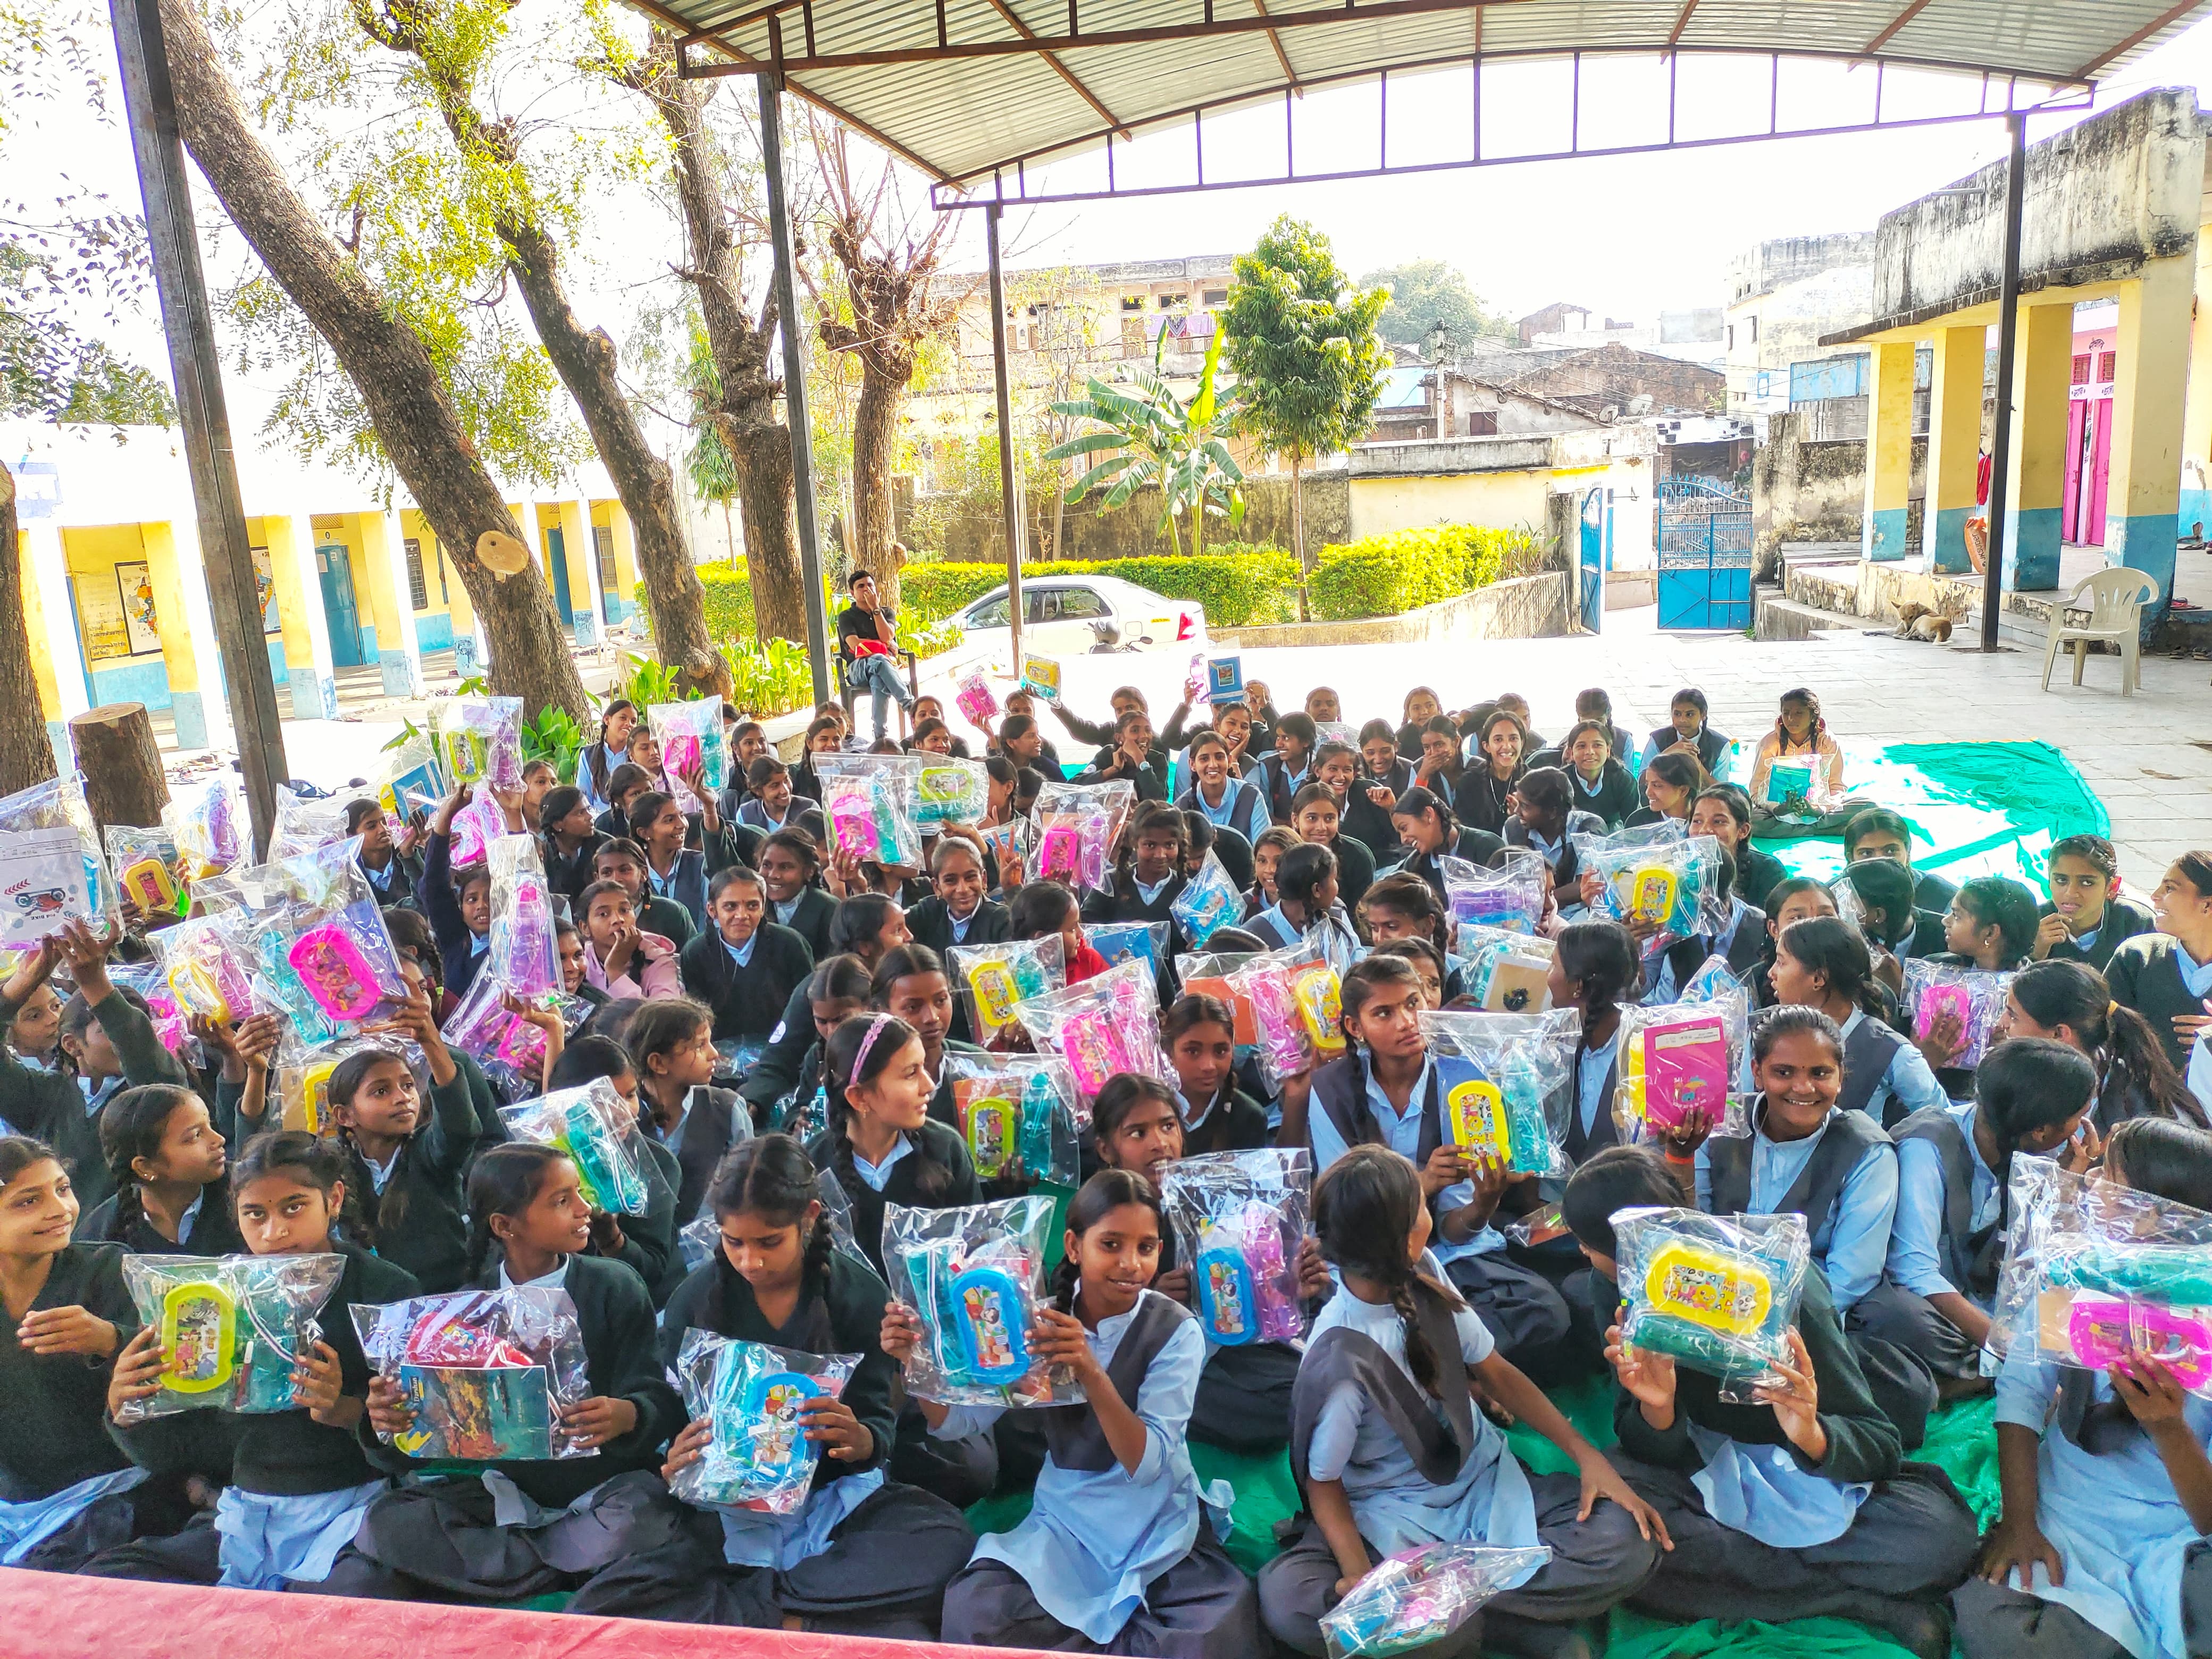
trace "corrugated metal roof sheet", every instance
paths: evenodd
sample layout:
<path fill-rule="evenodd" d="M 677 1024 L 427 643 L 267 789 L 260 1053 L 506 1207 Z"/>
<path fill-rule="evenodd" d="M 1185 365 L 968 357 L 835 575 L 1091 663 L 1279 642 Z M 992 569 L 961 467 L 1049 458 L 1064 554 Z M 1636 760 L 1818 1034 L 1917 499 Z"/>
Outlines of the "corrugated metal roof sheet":
<path fill-rule="evenodd" d="M 939 46 L 939 0 L 632 0 L 653 16 L 690 31 L 696 62 L 713 49 L 745 68 L 785 62 L 789 88 L 874 134 L 942 179 L 970 179 L 1065 146 L 1172 115 L 1258 98 L 1309 80 L 1471 58 L 1603 52 L 1776 52 L 1821 55 L 2068 85 L 2094 82 L 2156 47 L 2212 7 L 2212 0 L 941 0 L 945 50 Z M 1260 15 L 1298 21 L 1263 32 Z M 1049 43 L 1052 55 L 1020 45 L 1027 38 Z M 900 54 L 891 61 L 849 61 L 863 54 Z"/>

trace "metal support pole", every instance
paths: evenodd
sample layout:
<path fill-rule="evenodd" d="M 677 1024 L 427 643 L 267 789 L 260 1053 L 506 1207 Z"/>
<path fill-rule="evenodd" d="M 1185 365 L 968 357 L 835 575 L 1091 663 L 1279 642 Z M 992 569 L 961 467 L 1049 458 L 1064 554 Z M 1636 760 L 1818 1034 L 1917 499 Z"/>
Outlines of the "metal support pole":
<path fill-rule="evenodd" d="M 793 492 L 805 611 L 807 641 L 816 703 L 832 698 L 831 651 L 825 610 L 809 420 L 804 380 L 804 343 L 797 318 L 794 245 L 787 198 L 778 84 L 774 75 L 763 71 L 756 77 L 774 258 L 774 282 L 784 358 L 787 419 L 791 434 Z"/>
<path fill-rule="evenodd" d="M 1999 340 L 1981 627 L 1981 647 L 1985 653 L 1997 650 L 2009 467 L 2018 325 L 2021 254 L 2024 195 L 2026 112 L 2014 110 L 2006 115 L 2010 143 L 2007 176 L 2003 251 L 1999 301 Z"/>
<path fill-rule="evenodd" d="M 1003 513 L 1006 528 L 1006 555 L 1012 672 L 1019 678 L 1022 662 L 1022 606 L 1021 573 L 1024 530 L 1012 418 L 1006 311 L 1000 233 L 1002 208 L 994 203 L 985 210 L 994 387 Z"/>
<path fill-rule="evenodd" d="M 273 824 L 275 787 L 290 777 L 234 459 L 216 344 L 198 249 L 158 0 L 111 0 L 111 12 L 129 125 L 196 511 L 197 527 L 257 852 L 264 854 Z"/>

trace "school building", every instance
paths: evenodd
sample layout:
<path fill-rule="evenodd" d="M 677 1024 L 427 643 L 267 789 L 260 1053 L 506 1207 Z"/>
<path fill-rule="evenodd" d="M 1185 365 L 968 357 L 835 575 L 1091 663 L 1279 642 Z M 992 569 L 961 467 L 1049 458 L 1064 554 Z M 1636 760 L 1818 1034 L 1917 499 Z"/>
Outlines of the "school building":
<path fill-rule="evenodd" d="M 66 719 L 94 705 L 131 701 L 171 713 L 179 749 L 217 747 L 231 741 L 226 696 L 181 434 L 162 428 L 0 422 L 0 453 L 17 480 L 22 595 L 44 714 L 66 767 Z M 375 665 L 388 696 L 421 696 L 423 656 L 450 651 L 464 675 L 484 659 L 483 639 L 466 591 L 428 525 L 401 493 L 386 499 L 353 475 L 257 446 L 235 455 L 271 671 L 291 719 L 335 719 L 337 670 Z M 586 647 L 635 615 L 637 574 L 630 522 L 596 460 L 555 489 L 535 490 L 509 501 L 558 610 Z"/>

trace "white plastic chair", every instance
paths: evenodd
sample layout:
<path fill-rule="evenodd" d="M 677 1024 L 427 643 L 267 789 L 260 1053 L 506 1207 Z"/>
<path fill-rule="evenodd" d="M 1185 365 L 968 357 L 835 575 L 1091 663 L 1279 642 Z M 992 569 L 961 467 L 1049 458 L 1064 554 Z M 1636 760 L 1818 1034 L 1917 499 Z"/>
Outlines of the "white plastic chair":
<path fill-rule="evenodd" d="M 2073 684 L 2081 686 L 2090 641 L 2117 643 L 2122 649 L 2122 696 L 2131 696 L 2140 686 L 2140 617 L 2144 605 L 2157 594 L 2156 580 L 2144 572 L 2117 567 L 2100 571 L 2079 582 L 2063 601 L 2053 606 L 2041 686 L 2045 692 L 2057 655 L 2063 647 L 2071 647 L 2074 656 Z M 2066 612 L 2084 608 L 2091 613 L 2087 626 L 2069 625 Z"/>

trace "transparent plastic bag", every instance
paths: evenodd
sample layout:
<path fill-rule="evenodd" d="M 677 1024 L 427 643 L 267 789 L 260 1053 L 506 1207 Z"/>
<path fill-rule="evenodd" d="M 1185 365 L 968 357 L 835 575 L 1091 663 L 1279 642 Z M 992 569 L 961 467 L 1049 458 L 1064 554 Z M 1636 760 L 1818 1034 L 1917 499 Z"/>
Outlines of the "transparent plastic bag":
<path fill-rule="evenodd" d="M 690 1419 L 708 1420 L 713 1433 L 698 1460 L 677 1474 L 669 1488 L 677 1498 L 696 1505 L 789 1516 L 804 1507 L 812 1486 L 819 1458 L 816 1443 L 806 1439 L 799 1416 L 812 1399 L 838 1397 L 865 1356 L 855 1354 L 819 1355 L 730 1339 L 696 1328 L 685 1330 L 674 1370 Z"/>
<path fill-rule="evenodd" d="M 1467 1543 L 1425 1543 L 1390 1554 L 1363 1577 L 1321 1620 L 1327 1659 L 1383 1659 L 1422 1650 L 1449 1637 L 1495 1595 L 1522 1583 L 1552 1559 L 1549 1547 L 1507 1548 Z"/>
<path fill-rule="evenodd" d="M 633 1216 L 644 1214 L 650 1197 L 644 1165 L 631 1141 L 635 1131 L 631 1109 L 611 1079 L 603 1078 L 499 1109 L 510 1139 L 550 1146 L 561 1151 L 576 1166 L 584 1198 L 592 1211 Z"/>
<path fill-rule="evenodd" d="M 1016 1015 L 1041 1053 L 1059 1055 L 1068 1062 L 1082 1101 L 1091 1101 L 1110 1077 L 1124 1072 L 1170 1079 L 1159 1042 L 1158 1006 L 1155 976 L 1143 963 L 1129 962 L 1082 983 L 1018 1003 Z"/>
<path fill-rule="evenodd" d="M 147 1002 L 157 1037 L 166 1049 L 195 1068 L 205 1063 L 200 1044 L 189 1030 L 185 1015 L 169 988 L 163 965 L 157 960 L 141 963 L 109 963 L 107 974 L 113 987 L 136 991 Z M 0 963 L 0 970 L 14 971 Z"/>
<path fill-rule="evenodd" d="M 1304 941 L 1284 949 L 1258 955 L 1228 976 L 1232 990 L 1249 1000 L 1254 1011 L 1256 1048 L 1263 1078 L 1271 1090 L 1280 1091 L 1286 1079 L 1304 1073 L 1338 1057 L 1346 1050 L 1341 1025 L 1341 983 L 1337 973 L 1311 941 Z"/>
<path fill-rule="evenodd" d="M 1194 949 L 1202 949 L 1215 932 L 1224 927 L 1234 926 L 1241 920 L 1244 896 L 1212 850 L 1209 848 L 1200 868 L 1170 904 L 1171 914 L 1187 944 Z"/>
<path fill-rule="evenodd" d="M 167 830 L 112 823 L 105 826 L 105 851 L 122 898 L 134 904 L 151 927 L 191 914 L 191 894 L 173 836 Z"/>
<path fill-rule="evenodd" d="M 1905 1002 L 1911 1013 L 1913 1040 L 1928 1041 L 1937 1021 L 1948 1013 L 1956 1013 L 1961 1023 L 1960 1047 L 1946 1064 L 1962 1068 L 1974 1068 L 1986 1054 L 2006 1004 L 2013 974 L 1956 967 L 1915 958 L 1904 963 Z"/>
<path fill-rule="evenodd" d="M 240 1413 L 269 1413 L 295 1409 L 293 1372 L 321 1334 L 314 1316 L 337 1289 L 346 1260 L 337 1253 L 299 1255 L 198 1257 L 187 1255 L 129 1255 L 123 1259 L 124 1279 L 143 1325 L 158 1329 L 165 1364 L 157 1393 L 125 1404 L 114 1415 L 124 1424 L 208 1407 Z"/>
<path fill-rule="evenodd" d="M 970 824 L 980 819 L 988 805 L 989 775 L 981 763 L 955 757 L 922 756 L 911 781 L 910 799 L 912 814 L 917 824 L 927 829 L 949 823 Z"/>
<path fill-rule="evenodd" d="M 511 791 L 523 788 L 520 728 L 522 699 L 512 696 L 467 696 L 434 700 L 427 711 L 441 766 L 449 787 L 464 783 L 486 783 L 496 790 Z"/>
<path fill-rule="evenodd" d="M 1748 1121 L 1730 1125 L 1731 1098 L 1749 1042 L 1749 995 L 1729 976 L 1725 987 L 1710 995 L 1687 995 L 1670 1004 L 1623 1006 L 1620 1028 L 1617 1121 L 1639 1140 L 1674 1127 L 1692 1109 L 1704 1111 L 1714 1120 L 1713 1134 L 1749 1133 Z M 1713 981 L 1701 977 L 1692 982 L 1696 990 L 1712 992 Z"/>
<path fill-rule="evenodd" d="M 1050 994 L 1065 988 L 1064 943 L 1057 933 L 1031 940 L 950 947 L 947 955 L 954 980 L 969 1015 L 970 1030 L 976 1043 L 989 1048 L 1005 1048 L 1012 1034 L 1022 1028 L 1015 1008 L 1023 1001 Z"/>
<path fill-rule="evenodd" d="M 1300 1308 L 1299 1250 L 1309 1224 L 1312 1158 L 1305 1148 L 1261 1148 L 1178 1159 L 1164 1170 L 1162 1199 L 1176 1236 L 1176 1261 L 1189 1265 L 1196 1308 L 1206 1340 L 1218 1346 L 1295 1341 L 1306 1334 L 1307 1322 Z"/>
<path fill-rule="evenodd" d="M 258 868 L 250 896 L 255 907 L 243 929 L 255 963 L 257 995 L 263 1007 L 287 1015 L 301 1038 L 313 1042 L 390 1014 L 409 994 L 383 912 L 358 867 L 359 836 Z"/>
<path fill-rule="evenodd" d="M 814 761 L 826 795 L 823 803 L 835 850 L 858 860 L 903 869 L 921 869 L 922 862 L 920 831 L 908 805 L 911 778 L 887 768 L 860 769 L 851 763 L 866 757 L 816 756 Z"/>
<path fill-rule="evenodd" d="M 1079 1095 L 1073 1071 L 1065 1060 L 1048 1055 L 975 1055 L 947 1051 L 942 1066 L 951 1085 L 957 1124 L 979 1179 L 1042 1181 L 1073 1187 L 1079 1179 L 1079 1136 L 1089 1124 L 1089 1112 Z"/>
<path fill-rule="evenodd" d="M 1562 1148 L 1575 1103 L 1575 1050 L 1580 1029 L 1577 1011 L 1558 1010 L 1533 1014 L 1424 1011 L 1419 1017 L 1438 1077 L 1445 1139 L 1467 1152 L 1501 1158 L 1511 1173 L 1561 1179 L 1572 1170 Z"/>
<path fill-rule="evenodd" d="M 1524 1249 L 1571 1236 L 1571 1231 L 1565 1223 L 1561 1205 L 1554 1202 L 1543 1205 L 1501 1231 L 1509 1243 Z"/>
<path fill-rule="evenodd" d="M 527 1286 L 500 1291 L 467 1290 L 379 1305 L 355 1304 L 349 1310 L 364 1356 L 377 1375 L 397 1386 L 413 1420 L 408 1429 L 379 1438 L 412 1459 L 475 1462 L 539 1461 L 595 1455 L 561 1426 L 559 1413 L 592 1396 L 577 1310 L 566 1289 Z"/>
<path fill-rule="evenodd" d="M 449 789 L 437 763 L 435 747 L 427 735 L 417 732 L 384 750 L 368 781 L 368 792 L 397 828 L 418 811 L 434 812 Z"/>
<path fill-rule="evenodd" d="M 1048 781 L 1039 793 L 1030 814 L 1036 828 L 1032 879 L 1060 881 L 1078 890 L 1111 891 L 1114 850 L 1135 805 L 1135 786 L 1125 780 L 1091 785 Z"/>
<path fill-rule="evenodd" d="M 509 1011 L 504 1005 L 505 990 L 490 973 L 480 971 L 469 991 L 443 1024 L 442 1035 L 449 1046 L 476 1059 L 488 1070 L 495 1063 L 508 1066 L 525 1078 L 535 1079 L 542 1070 L 545 1049 L 544 1033 L 534 1024 Z M 566 1030 L 573 1030 L 592 1009 L 588 1000 L 554 991 L 524 999 L 537 1006 L 560 1012 Z"/>
<path fill-rule="evenodd" d="M 1229 1006 L 1232 1017 L 1232 1041 L 1239 1050 L 1254 1048 L 1259 1040 L 1256 1016 L 1249 992 L 1236 986 L 1232 975 L 1257 958 L 1258 952 L 1194 952 L 1179 958 L 1180 990 L 1182 995 L 1205 994 Z"/>
<path fill-rule="evenodd" d="M 1030 692 L 1051 703 L 1057 704 L 1060 702 L 1062 678 L 1061 665 L 1057 659 L 1036 654 L 1025 654 L 1020 662 L 1019 685 L 1021 690 Z"/>
<path fill-rule="evenodd" d="M 1462 993 L 1486 1012 L 1519 1013 L 1543 1012 L 1550 1007 L 1549 973 L 1556 954 L 1556 942 L 1540 934 L 1516 932 L 1464 921 L 1457 928 L 1457 949 L 1464 962 L 1462 975 Z"/>
<path fill-rule="evenodd" d="M 1756 1387 L 1778 1376 L 1772 1367 L 1790 1356 L 1786 1334 L 1795 1320 L 1811 1254 L 1805 1221 L 1800 1214 L 1715 1216 L 1679 1208 L 1633 1208 L 1612 1218 L 1618 1243 L 1619 1284 L 1626 1308 L 1622 1324 L 1624 1341 L 1722 1379 L 1721 1398 L 1748 1403 Z"/>
<path fill-rule="evenodd" d="M 276 788 L 275 815 L 268 851 L 269 860 L 276 861 L 346 839 L 345 812 L 350 796 L 310 797 L 282 784 Z"/>
<path fill-rule="evenodd" d="M 1000 716 L 1000 705 L 980 666 L 970 671 L 956 682 L 955 706 L 969 723 L 981 729 Z"/>
<path fill-rule="evenodd" d="M 932 1210 L 886 1206 L 881 1243 L 890 1294 L 918 1315 L 924 1332 L 903 1368 L 908 1393 L 941 1403 L 1020 1407 L 1078 1402 L 1084 1397 L 1071 1370 L 1046 1366 L 1034 1358 L 1030 1340 L 1036 1313 L 1048 1300 L 1045 1265 L 1054 1200 L 1035 1194 L 978 1206 Z"/>
<path fill-rule="evenodd" d="M 458 872 L 486 860 L 490 844 L 509 833 L 506 813 L 489 790 L 479 786 L 472 787 L 469 799 L 462 804 L 451 820 L 450 867 Z"/>
<path fill-rule="evenodd" d="M 196 883 L 247 861 L 251 853 L 245 807 L 238 792 L 228 776 L 218 773 L 181 792 L 174 792 L 161 814 L 162 825 L 170 831 L 189 881 Z M 6 803 L 0 803 L 0 815 L 4 815 Z"/>
<path fill-rule="evenodd" d="M 1025 884 L 1035 834 L 1035 825 L 1024 817 L 1001 825 L 982 826 L 980 834 L 997 870 L 999 889 L 1009 891 Z"/>
<path fill-rule="evenodd" d="M 702 787 L 710 792 L 720 792 L 732 780 L 720 694 L 684 702 L 650 705 L 647 712 L 649 727 L 661 743 L 663 768 L 672 779 L 682 779 L 697 769 Z"/>
<path fill-rule="evenodd" d="M 1502 866 L 1492 870 L 1448 854 L 1438 859 L 1445 883 L 1447 908 L 1455 927 L 1469 925 L 1517 933 L 1534 933 L 1542 919 L 1551 889 L 1550 872 L 1540 856 L 1508 857 Z"/>
<path fill-rule="evenodd" d="M 75 774 L 46 781 L 0 800 L 0 950 L 24 951 L 72 920 L 120 926 L 120 906 L 98 831 L 83 794 L 82 779 Z"/>
<path fill-rule="evenodd" d="M 486 968 L 505 988 L 520 997 L 532 998 L 560 991 L 562 981 L 550 890 L 538 842 L 530 835 L 508 835 L 492 842 L 487 854 L 491 881 L 491 918 Z"/>
<path fill-rule="evenodd" d="M 235 924 L 224 915 L 204 915 L 187 918 L 155 936 L 166 982 L 176 1006 L 187 1019 L 197 1018 L 220 1023 L 242 1021 L 256 1011 L 249 962 L 238 947 Z"/>
<path fill-rule="evenodd" d="M 357 1052 L 372 1051 L 400 1059 L 415 1076 L 419 1097 L 427 1099 L 431 1085 L 426 1057 L 418 1045 L 386 1033 L 367 1036 L 343 1036 L 316 1043 L 303 1043 L 295 1037 L 281 1038 L 273 1078 L 283 1128 L 321 1135 L 336 1130 L 328 1096 L 330 1081 L 340 1064 Z"/>
<path fill-rule="evenodd" d="M 1645 839 L 1623 843 L 1618 836 L 1575 836 L 1572 839 L 1582 873 L 1600 878 L 1599 893 L 1590 909 L 1593 915 L 1623 923 L 1648 922 L 1658 930 L 1642 947 L 1647 956 L 1696 934 L 1715 934 L 1727 924 L 1729 905 L 1717 886 L 1720 852 L 1717 838 L 1704 836 L 1655 842 Z"/>
<path fill-rule="evenodd" d="M 1132 962 L 1141 963 L 1158 977 L 1168 957 L 1170 924 L 1166 922 L 1086 923 L 1083 928 L 1085 940 L 1111 968 Z"/>

